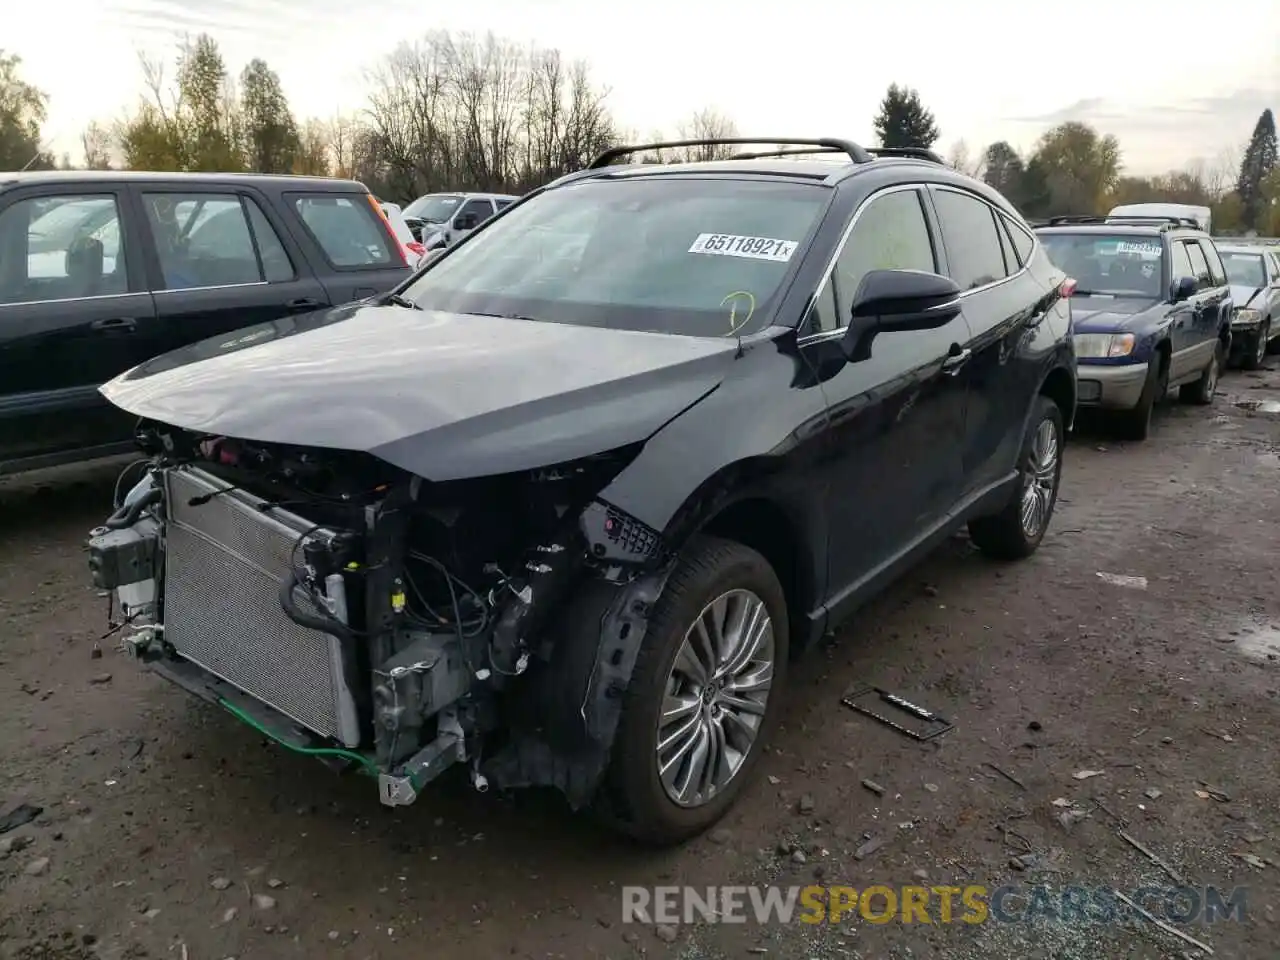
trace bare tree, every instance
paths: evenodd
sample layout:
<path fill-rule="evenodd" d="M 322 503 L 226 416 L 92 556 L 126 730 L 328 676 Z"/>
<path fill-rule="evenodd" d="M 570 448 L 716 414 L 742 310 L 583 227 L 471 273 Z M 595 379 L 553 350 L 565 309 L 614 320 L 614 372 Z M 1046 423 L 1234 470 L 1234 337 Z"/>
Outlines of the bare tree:
<path fill-rule="evenodd" d="M 713 108 L 708 107 L 697 111 L 677 127 L 678 140 L 713 140 L 737 137 L 739 132 L 733 120 Z M 710 143 L 703 145 L 675 149 L 676 162 L 694 162 L 726 159 L 741 151 L 742 147 L 732 145 Z"/>
<path fill-rule="evenodd" d="M 951 167 L 964 174 L 977 178 L 981 178 L 985 169 L 985 154 L 980 154 L 975 158 L 971 153 L 967 143 L 963 138 L 953 144 L 947 155 L 947 162 Z"/>

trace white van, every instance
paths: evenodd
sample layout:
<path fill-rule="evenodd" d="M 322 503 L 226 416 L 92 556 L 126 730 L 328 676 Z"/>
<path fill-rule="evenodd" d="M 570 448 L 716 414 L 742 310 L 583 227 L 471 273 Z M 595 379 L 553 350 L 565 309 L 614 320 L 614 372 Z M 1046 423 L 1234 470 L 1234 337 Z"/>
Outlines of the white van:
<path fill-rule="evenodd" d="M 1194 220 L 1205 232 L 1210 232 L 1211 211 L 1209 207 L 1188 204 L 1161 202 L 1149 202 L 1116 206 L 1110 212 L 1107 217 L 1127 217 L 1158 216 L 1181 217 Z"/>

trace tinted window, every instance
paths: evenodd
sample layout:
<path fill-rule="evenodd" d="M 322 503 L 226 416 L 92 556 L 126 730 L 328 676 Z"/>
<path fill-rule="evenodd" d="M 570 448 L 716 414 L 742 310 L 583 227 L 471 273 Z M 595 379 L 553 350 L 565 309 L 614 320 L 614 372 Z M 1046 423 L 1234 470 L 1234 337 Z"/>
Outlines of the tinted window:
<path fill-rule="evenodd" d="M 1029 262 L 1034 245 L 1034 237 L 1023 227 L 1011 218 L 1004 214 L 999 214 L 1012 240 L 1020 265 L 1024 266 Z"/>
<path fill-rule="evenodd" d="M 825 283 L 810 310 L 803 333 L 811 334 L 835 330 L 845 326 L 848 321 L 840 319 L 835 293 L 835 283 Z"/>
<path fill-rule="evenodd" d="M 389 243 L 390 237 L 385 222 L 366 197 L 322 194 L 295 197 L 295 206 L 302 220 L 333 266 L 341 269 L 393 265 L 393 251 Z"/>
<path fill-rule="evenodd" d="M 85 195 L 21 200 L 0 211 L 0 302 L 11 303 L 46 301 L 127 293 L 127 275 L 121 243 L 119 213 L 115 198 L 109 195 Z"/>
<path fill-rule="evenodd" d="M 268 282 L 278 282 L 292 280 L 296 276 L 294 267 L 286 250 L 278 235 L 259 206 L 252 198 L 246 197 L 244 201 L 262 265 L 264 279 Z"/>
<path fill-rule="evenodd" d="M 1114 296 L 1159 297 L 1161 293 L 1161 269 L 1164 247 L 1160 236 L 1053 232 L 1040 233 L 1040 241 L 1051 262 L 1077 281 L 1077 295 L 1101 294 Z"/>
<path fill-rule="evenodd" d="M 1227 283 L 1226 273 L 1215 245 L 1211 240 L 1200 240 L 1199 244 L 1208 264 L 1211 281 L 1214 286 L 1221 286 Z"/>
<path fill-rule="evenodd" d="M 590 181 L 557 188 L 519 204 L 422 274 L 401 294 L 430 309 L 712 337 L 759 329 L 770 320 L 780 284 L 804 251 L 810 231 L 830 200 L 827 191 L 802 183 L 647 177 Z"/>
<path fill-rule="evenodd" d="M 936 190 L 933 194 L 940 221 L 952 279 L 964 290 L 976 288 L 1007 276 L 1001 247 L 990 206 L 976 198 L 950 190 Z"/>
<path fill-rule="evenodd" d="M 515 201 L 507 199 L 500 199 L 495 201 L 497 211 L 501 211 L 512 204 Z"/>
<path fill-rule="evenodd" d="M 257 283 L 262 277 L 247 219 L 238 196 L 230 194 L 143 193 L 143 204 L 161 268 L 162 284 L 159 289 L 174 290 Z"/>
<path fill-rule="evenodd" d="M 999 240 L 1006 269 L 1006 274 L 1011 275 L 1019 270 L 1021 266 L 1002 220 L 993 210 L 992 215 L 995 219 L 997 236 Z"/>
<path fill-rule="evenodd" d="M 1268 282 L 1267 272 L 1262 254 L 1240 253 L 1227 252 L 1224 257 L 1225 268 L 1230 284 L 1254 288 L 1265 286 Z"/>
<path fill-rule="evenodd" d="M 492 204 L 489 200 L 470 200 L 463 206 L 455 220 L 456 223 L 466 217 L 474 215 L 476 219 L 476 227 L 493 215 L 494 210 Z M 471 229 L 467 228 L 459 227 L 459 229 Z"/>
<path fill-rule="evenodd" d="M 1174 282 L 1183 277 L 1194 277 L 1195 275 L 1184 243 L 1174 243 L 1171 248 L 1171 275 Z"/>
<path fill-rule="evenodd" d="M 931 239 L 918 190 L 900 190 L 876 197 L 862 210 L 836 263 L 835 274 L 840 309 L 846 317 L 862 280 L 868 272 L 881 269 L 909 269 L 935 272 L 937 268 Z M 842 317 L 837 326 L 844 326 L 849 321 Z"/>
<path fill-rule="evenodd" d="M 1209 285 L 1211 281 L 1208 264 L 1199 244 L 1191 240 L 1184 243 L 1190 262 L 1193 274 L 1197 279 L 1199 286 L 1204 287 Z"/>

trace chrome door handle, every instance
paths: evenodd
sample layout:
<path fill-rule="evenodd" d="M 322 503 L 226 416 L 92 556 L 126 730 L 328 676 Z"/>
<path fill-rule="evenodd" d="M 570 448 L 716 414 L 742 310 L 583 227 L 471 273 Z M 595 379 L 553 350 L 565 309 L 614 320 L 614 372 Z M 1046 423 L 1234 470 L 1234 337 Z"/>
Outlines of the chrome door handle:
<path fill-rule="evenodd" d="M 966 362 L 970 359 L 972 352 L 970 349 L 966 348 L 956 353 L 954 353 L 945 358 L 942 364 L 942 369 L 944 373 L 951 376 L 955 376 Z"/>

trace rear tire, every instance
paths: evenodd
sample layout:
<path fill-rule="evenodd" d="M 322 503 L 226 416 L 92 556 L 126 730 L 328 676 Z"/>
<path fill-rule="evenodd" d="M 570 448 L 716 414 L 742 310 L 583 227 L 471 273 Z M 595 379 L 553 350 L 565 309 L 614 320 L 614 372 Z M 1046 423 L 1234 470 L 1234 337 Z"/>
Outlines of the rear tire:
<path fill-rule="evenodd" d="M 1213 403 L 1225 353 L 1222 345 L 1219 341 L 1216 346 L 1211 359 L 1201 376 L 1196 382 L 1182 386 L 1180 390 L 1180 398 L 1183 402 L 1201 405 L 1209 405 Z"/>
<path fill-rule="evenodd" d="M 655 604 L 622 705 L 622 713 L 598 804 L 608 824 L 640 841 L 657 846 L 674 845 L 708 830 L 732 807 L 751 778 L 763 748 L 778 723 L 789 652 L 788 613 L 784 592 L 770 564 L 756 551 L 733 541 L 700 537 L 690 545 Z M 771 635 L 761 631 L 758 645 L 740 670 L 732 666 L 753 644 L 739 648 L 739 657 L 724 657 L 724 649 L 695 663 L 698 626 L 710 624 L 711 611 L 725 605 L 728 624 L 733 624 L 735 604 L 756 622 L 767 614 Z M 714 769 L 703 779 L 695 774 L 699 751 L 718 746 L 727 776 L 717 784 Z M 691 746 L 679 761 L 674 746 L 659 753 L 659 743 L 683 743 L 686 728 Z M 686 770 L 690 771 L 690 789 L 680 803 L 676 800 Z M 662 721 L 663 714 L 679 704 L 684 720 Z M 693 676 L 715 659 L 711 679 Z M 761 705 L 757 687 L 767 677 L 769 687 Z M 746 723 L 752 723 L 759 710 L 754 736 L 746 740 Z M 745 711 L 732 706 L 752 697 L 756 705 Z M 663 762 L 670 773 L 665 780 L 659 768 Z M 748 743 L 735 769 L 733 760 Z M 729 639 L 734 631 L 726 628 L 721 634 Z"/>
<path fill-rule="evenodd" d="M 1050 398 L 1038 394 L 1018 460 L 1019 482 L 1009 503 L 997 514 L 973 519 L 968 526 L 971 541 L 986 555 L 999 560 L 1022 560 L 1036 551 L 1047 530 L 1056 504 L 1061 474 L 1063 445 L 1065 434 L 1062 412 Z"/>

